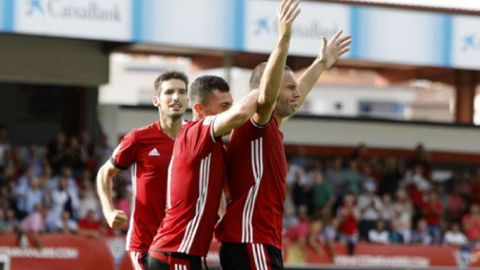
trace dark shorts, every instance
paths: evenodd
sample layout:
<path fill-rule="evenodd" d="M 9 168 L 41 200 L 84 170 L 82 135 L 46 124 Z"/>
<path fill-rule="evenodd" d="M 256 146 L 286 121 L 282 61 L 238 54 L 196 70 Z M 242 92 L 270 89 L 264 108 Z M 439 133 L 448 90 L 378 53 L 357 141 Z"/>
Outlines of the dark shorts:
<path fill-rule="evenodd" d="M 148 258 L 148 269 L 151 270 L 202 270 L 202 262 L 201 257 L 181 253 L 177 253 L 150 251 Z"/>
<path fill-rule="evenodd" d="M 148 253 L 147 252 L 133 251 L 129 251 L 129 253 L 133 269 L 136 270 L 146 270 L 148 269 L 147 264 Z"/>
<path fill-rule="evenodd" d="M 221 244 L 220 251 L 220 263 L 223 270 L 246 270 L 250 269 L 255 270 L 279 270 L 283 269 L 283 264 L 282 251 L 279 249 L 272 246 L 263 244 L 241 243 L 227 243 L 225 242 Z"/>

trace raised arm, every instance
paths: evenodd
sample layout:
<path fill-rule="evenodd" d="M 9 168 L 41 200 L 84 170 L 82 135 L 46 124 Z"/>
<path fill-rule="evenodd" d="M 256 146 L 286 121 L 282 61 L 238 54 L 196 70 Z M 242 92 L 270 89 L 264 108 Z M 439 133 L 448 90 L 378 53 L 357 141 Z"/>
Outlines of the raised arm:
<path fill-rule="evenodd" d="M 328 40 L 324 37 L 322 37 L 322 48 L 318 56 L 302 75 L 300 77 L 298 81 L 298 90 L 300 93 L 300 98 L 298 108 L 302 106 L 307 96 L 314 87 L 323 71 L 330 69 L 331 67 L 339 58 L 350 50 L 351 36 L 342 36 L 343 31 L 339 30 L 333 37 Z M 287 120 L 289 117 L 283 119 L 283 121 Z"/>
<path fill-rule="evenodd" d="M 314 87 L 323 71 L 330 69 L 337 60 L 339 58 L 350 50 L 351 38 L 350 36 L 342 36 L 343 31 L 339 30 L 331 39 L 327 41 L 326 37 L 322 37 L 322 49 L 320 53 L 314 61 L 301 76 L 299 79 L 298 89 L 301 94 L 300 107 L 304 102 L 305 98 Z"/>
<path fill-rule="evenodd" d="M 112 197 L 112 189 L 113 177 L 119 170 L 110 162 L 112 161 L 108 161 L 99 169 L 96 180 L 97 187 L 97 191 L 101 204 L 103 213 L 106 219 L 108 224 L 111 228 L 115 228 L 120 227 L 127 223 L 128 219 L 127 215 L 124 211 L 115 209 Z"/>
<path fill-rule="evenodd" d="M 242 98 L 239 102 L 234 104 L 230 109 L 222 113 L 217 115 L 213 125 L 213 132 L 215 137 L 219 137 L 224 135 L 228 133 L 233 129 L 241 125 L 251 118 L 253 114 L 257 111 L 257 102 L 259 93 L 258 90 L 254 90 Z"/>
<path fill-rule="evenodd" d="M 279 35 L 278 40 L 274 49 L 270 55 L 265 67 L 265 69 L 260 80 L 257 112 L 252 117 L 253 121 L 259 125 L 263 125 L 269 122 L 278 97 L 283 76 L 283 72 L 286 62 L 292 30 L 292 26 L 293 22 L 300 12 L 298 6 L 301 0 L 283 0 L 277 11 Z"/>

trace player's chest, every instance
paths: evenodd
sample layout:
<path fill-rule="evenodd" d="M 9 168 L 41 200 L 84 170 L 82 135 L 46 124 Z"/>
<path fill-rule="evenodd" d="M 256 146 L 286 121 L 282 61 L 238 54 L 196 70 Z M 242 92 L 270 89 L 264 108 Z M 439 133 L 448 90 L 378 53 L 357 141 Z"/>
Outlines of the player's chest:
<path fill-rule="evenodd" d="M 137 148 L 137 163 L 146 169 L 164 169 L 168 167 L 172 154 L 173 147 L 173 143 L 169 144 L 148 144 L 142 145 Z"/>

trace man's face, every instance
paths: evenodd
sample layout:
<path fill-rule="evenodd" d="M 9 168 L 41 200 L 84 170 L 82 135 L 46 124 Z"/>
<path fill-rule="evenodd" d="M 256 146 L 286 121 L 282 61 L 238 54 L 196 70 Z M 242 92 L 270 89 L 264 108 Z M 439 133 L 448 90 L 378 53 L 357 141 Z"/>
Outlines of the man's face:
<path fill-rule="evenodd" d="M 163 81 L 159 87 L 159 94 L 153 97 L 153 102 L 154 106 L 158 107 L 162 115 L 166 115 L 168 117 L 176 119 L 181 118 L 185 112 L 188 103 L 187 88 L 186 84 L 182 80 L 176 79 L 170 79 L 172 80 Z"/>
<path fill-rule="evenodd" d="M 292 71 L 285 71 L 284 73 L 280 91 L 275 110 L 277 114 L 281 117 L 286 117 L 291 115 L 295 113 L 299 106 L 300 99 L 301 95 L 297 88 L 297 84 L 295 76 Z"/>
<path fill-rule="evenodd" d="M 221 113 L 227 110 L 232 106 L 233 102 L 232 96 L 231 96 L 230 92 L 222 92 L 218 90 L 214 90 L 212 93 L 211 97 L 209 99 L 206 104 L 203 104 L 202 112 L 200 112 L 206 116 L 213 115 L 215 115 Z"/>

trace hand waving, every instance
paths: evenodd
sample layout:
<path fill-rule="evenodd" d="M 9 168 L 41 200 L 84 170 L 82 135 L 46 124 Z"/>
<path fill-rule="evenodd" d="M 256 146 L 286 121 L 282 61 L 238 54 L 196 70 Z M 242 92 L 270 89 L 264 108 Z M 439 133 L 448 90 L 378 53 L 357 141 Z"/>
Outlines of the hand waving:
<path fill-rule="evenodd" d="M 343 31 L 339 30 L 331 39 L 327 41 L 326 37 L 322 37 L 323 46 L 320 54 L 317 59 L 323 63 L 325 69 L 329 69 L 336 61 L 339 58 L 350 50 L 350 45 L 352 41 L 351 36 L 342 36 Z"/>
<path fill-rule="evenodd" d="M 292 24 L 301 11 L 298 7 L 301 0 L 283 0 L 281 4 L 277 9 L 278 25 L 279 33 L 279 37 L 282 38 L 282 37 L 289 38 L 291 37 L 292 29 Z"/>

